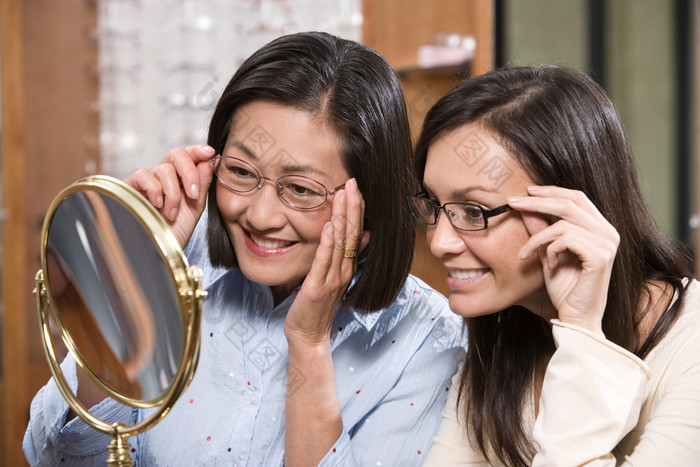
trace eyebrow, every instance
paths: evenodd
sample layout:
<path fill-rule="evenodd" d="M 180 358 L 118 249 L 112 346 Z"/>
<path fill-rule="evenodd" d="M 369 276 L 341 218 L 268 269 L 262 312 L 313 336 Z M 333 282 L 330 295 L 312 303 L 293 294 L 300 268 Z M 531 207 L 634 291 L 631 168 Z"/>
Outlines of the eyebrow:
<path fill-rule="evenodd" d="M 323 175 L 323 176 L 328 177 L 330 176 L 322 171 L 312 166 L 300 165 L 287 164 L 282 167 L 282 171 L 286 173 L 299 173 Z M 260 161 L 260 158 L 248 147 L 242 142 L 235 140 L 230 142 L 231 146 L 239 149 L 252 159 L 255 161 Z"/>
<path fill-rule="evenodd" d="M 449 197 L 457 199 L 467 197 L 470 193 L 475 192 L 494 193 L 498 193 L 494 190 L 480 185 L 475 185 L 462 188 L 451 192 Z M 423 182 L 423 189 L 430 194 L 434 192 Z"/>
<path fill-rule="evenodd" d="M 245 153 L 248 156 L 256 161 L 260 160 L 259 159 L 246 145 L 239 141 L 231 141 L 231 145 L 239 149 Z"/>

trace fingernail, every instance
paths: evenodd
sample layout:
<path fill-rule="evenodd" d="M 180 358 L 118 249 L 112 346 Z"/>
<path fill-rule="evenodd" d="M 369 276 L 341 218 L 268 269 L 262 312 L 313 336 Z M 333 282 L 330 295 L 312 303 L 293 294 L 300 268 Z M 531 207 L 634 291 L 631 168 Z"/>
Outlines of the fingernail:
<path fill-rule="evenodd" d="M 190 188 L 191 188 L 191 197 L 194 199 L 198 199 L 200 194 L 199 185 L 194 183 L 193 183 Z"/>
<path fill-rule="evenodd" d="M 214 154 L 215 150 L 215 149 L 208 145 L 203 145 L 202 148 L 203 151 L 209 154 Z"/>
<path fill-rule="evenodd" d="M 346 187 L 351 187 L 354 189 L 358 188 L 357 187 L 357 182 L 355 178 L 353 177 L 346 183 Z"/>
<path fill-rule="evenodd" d="M 537 186 L 528 186 L 527 189 L 529 193 L 535 193 L 541 191 L 541 187 Z"/>
<path fill-rule="evenodd" d="M 163 197 L 159 195 L 155 201 L 155 207 L 157 208 L 161 208 L 163 204 Z"/>
<path fill-rule="evenodd" d="M 177 208 L 173 208 L 170 212 L 169 216 L 170 220 L 175 220 L 177 213 Z"/>
<path fill-rule="evenodd" d="M 507 200 L 508 204 L 512 206 L 512 205 L 516 205 L 522 203 L 523 199 L 520 197 L 508 197 Z"/>

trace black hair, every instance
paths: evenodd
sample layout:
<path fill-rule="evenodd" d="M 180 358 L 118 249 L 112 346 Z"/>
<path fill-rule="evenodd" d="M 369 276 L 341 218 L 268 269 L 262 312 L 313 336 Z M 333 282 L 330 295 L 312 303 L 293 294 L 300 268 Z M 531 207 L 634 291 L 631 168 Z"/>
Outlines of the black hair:
<path fill-rule="evenodd" d="M 387 307 L 395 300 L 410 269 L 415 237 L 415 226 L 404 198 L 415 187 L 415 177 L 411 167 L 412 144 L 404 97 L 396 75 L 385 59 L 376 51 L 364 45 L 320 32 L 307 32 L 283 36 L 262 47 L 245 61 L 230 80 L 216 106 L 209 128 L 208 144 L 221 153 L 226 142 L 233 117 L 241 106 L 254 101 L 265 101 L 304 110 L 320 117 L 334 129 L 341 140 L 341 155 L 344 168 L 356 181 L 365 201 L 365 229 L 370 230 L 370 242 L 358 259 L 358 279 L 346 296 L 344 305 L 363 312 L 375 311 Z M 215 182 L 208 193 L 209 224 L 208 229 L 209 253 L 213 265 L 232 268 L 237 266 L 235 254 L 217 206 Z"/>

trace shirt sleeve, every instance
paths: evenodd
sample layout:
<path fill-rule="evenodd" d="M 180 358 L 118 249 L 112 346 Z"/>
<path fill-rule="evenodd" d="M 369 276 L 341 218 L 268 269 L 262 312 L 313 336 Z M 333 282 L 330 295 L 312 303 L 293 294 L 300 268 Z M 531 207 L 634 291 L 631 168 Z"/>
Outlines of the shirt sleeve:
<path fill-rule="evenodd" d="M 539 449 L 533 460 L 533 466 L 579 466 L 583 465 L 614 466 L 617 462 L 612 452 L 625 435 L 630 432 L 637 423 L 645 395 L 646 384 L 649 378 L 649 370 L 644 362 L 629 352 L 598 335 L 577 327 L 553 320 L 553 334 L 557 348 L 548 365 L 545 375 L 540 401 L 540 410 L 535 422 L 533 438 Z"/>
<path fill-rule="evenodd" d="M 60 465 L 83 466 L 104 466 L 107 458 L 107 447 L 110 441 L 110 437 L 97 431 L 77 417 L 65 424 L 69 407 L 52 378 L 36 395 L 30 406 L 30 418 L 23 442 L 23 449 L 28 463 L 32 466 L 51 466 Z M 121 421 L 126 424 L 130 424 L 135 416 L 132 409 L 108 398 L 92 408 L 90 412 L 98 418 L 110 422 Z M 62 373 L 71 389 L 75 394 L 78 385 L 75 360 L 69 355 L 61 364 Z"/>
<path fill-rule="evenodd" d="M 395 466 L 417 466 L 423 463 L 432 443 L 432 439 L 439 426 L 441 413 L 445 405 L 451 378 L 464 355 L 461 328 L 457 321 L 444 316 L 439 318 L 426 338 L 410 359 L 397 382 L 377 406 L 357 425 L 351 428 L 344 426 L 344 432 L 319 465 L 324 466 L 365 466 L 372 465 Z"/>

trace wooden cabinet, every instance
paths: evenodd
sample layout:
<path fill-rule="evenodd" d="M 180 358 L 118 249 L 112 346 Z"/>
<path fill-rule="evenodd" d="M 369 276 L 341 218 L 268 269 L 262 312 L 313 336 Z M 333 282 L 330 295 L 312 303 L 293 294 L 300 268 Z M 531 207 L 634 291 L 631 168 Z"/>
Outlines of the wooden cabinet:
<path fill-rule="evenodd" d="M 99 123 L 97 114 L 90 110 L 89 104 L 97 99 L 98 83 L 93 72 L 97 62 L 97 44 L 88 37 L 96 25 L 96 6 L 94 1 L 80 0 L 55 1 L 47 0 L 0 0 L 0 28 L 2 87 L 2 200 L 3 204 L 2 243 L 2 376 L 0 382 L 1 412 L 0 465 L 13 466 L 26 465 L 21 446 L 28 419 L 30 399 L 50 376 L 39 336 L 36 307 L 32 293 L 35 274 L 40 267 L 40 235 L 44 214 L 54 196 L 63 188 L 89 171 L 98 170 L 98 153 L 85 142 L 96 141 Z"/>
<path fill-rule="evenodd" d="M 99 118 L 90 105 L 98 100 L 99 86 L 95 72 L 98 61 L 98 44 L 92 38 L 97 22 L 97 2 L 93 0 L 0 0 L 0 28 L 2 87 L 2 245 L 2 370 L 0 382 L 0 465 L 15 466 L 26 465 L 21 447 L 32 397 L 50 376 L 39 337 L 33 289 L 35 272 L 39 269 L 40 233 L 44 214 L 52 199 L 60 190 L 80 177 L 99 171 L 99 155 L 96 147 L 99 131 Z M 364 41 L 385 55 L 396 69 L 410 70 L 401 73 L 413 129 L 417 133 L 427 108 L 456 83 L 453 73 L 415 70 L 418 45 L 429 43 L 434 32 L 444 31 L 473 35 L 477 41 L 476 56 L 470 65 L 471 73 L 480 73 L 492 67 L 492 0 L 442 0 L 435 2 L 408 0 L 364 0 Z M 427 249 L 423 235 L 419 235 L 414 271 L 439 289 L 444 289 L 444 273 Z"/>
<path fill-rule="evenodd" d="M 411 0 L 364 0 L 364 14 L 363 41 L 383 54 L 399 74 L 405 94 L 412 131 L 415 138 L 420 130 L 424 116 L 429 108 L 467 73 L 472 75 L 481 74 L 494 67 L 494 0 L 441 0 L 437 2 L 430 2 Z M 418 48 L 422 45 L 430 44 L 434 35 L 442 32 L 473 36 L 476 41 L 476 51 L 473 60 L 464 68 L 422 70 L 417 67 Z M 424 231 L 419 230 L 412 272 L 443 293 L 447 294 L 445 282 L 446 274 L 445 270 L 429 251 Z"/>

